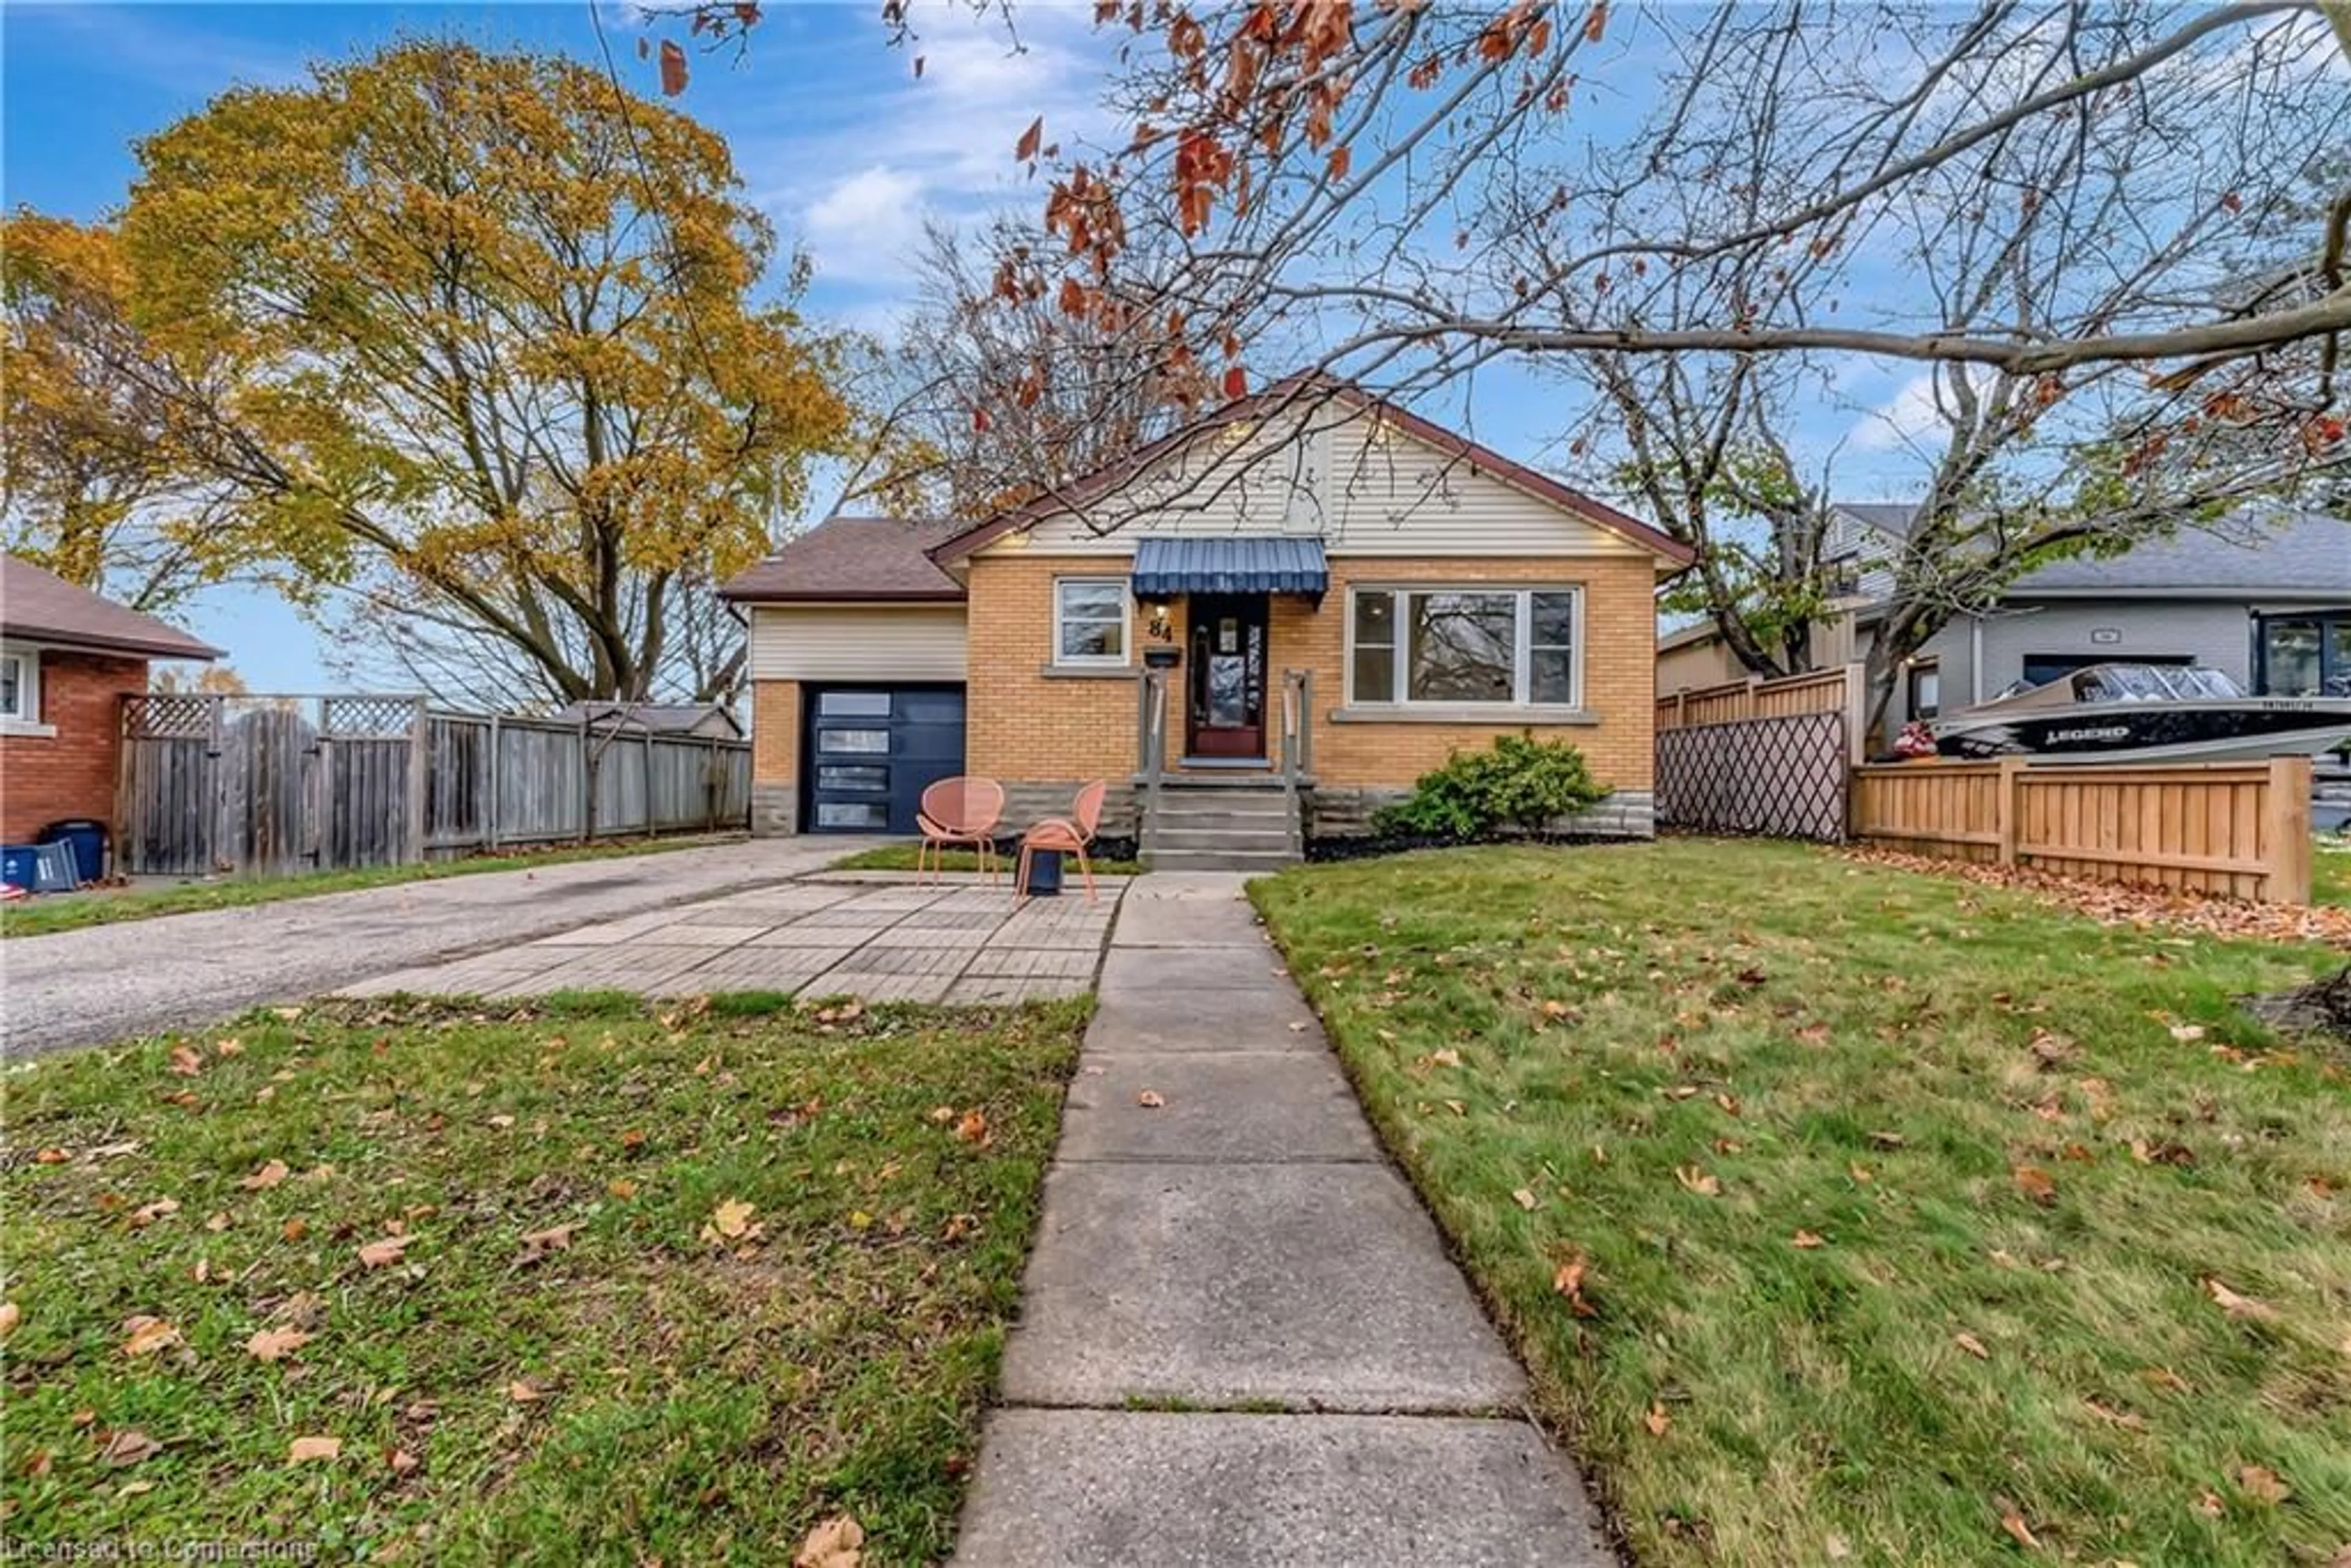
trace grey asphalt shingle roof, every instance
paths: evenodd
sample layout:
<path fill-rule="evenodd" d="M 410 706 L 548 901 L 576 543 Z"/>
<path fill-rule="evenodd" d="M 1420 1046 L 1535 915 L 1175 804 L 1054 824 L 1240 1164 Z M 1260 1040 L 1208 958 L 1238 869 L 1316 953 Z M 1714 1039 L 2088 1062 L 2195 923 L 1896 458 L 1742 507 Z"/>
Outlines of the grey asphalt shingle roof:
<path fill-rule="evenodd" d="M 2028 597 L 2035 591 L 2069 594 L 2198 593 L 2237 599 L 2254 592 L 2302 597 L 2351 597 L 2351 518 L 2314 510 L 2248 507 L 2214 524 L 2181 527 L 2168 535 L 2147 538 L 2123 554 L 2105 558 L 2085 556 L 2056 562 L 2020 578 L 2005 591 L 2009 597 Z M 1916 508 L 1908 504 L 1838 503 L 1835 507 L 1896 540 L 1904 537 Z"/>
<path fill-rule="evenodd" d="M 2247 509 L 2208 527 L 2183 527 L 2169 536 L 2146 540 L 2122 555 L 2104 559 L 2085 557 L 2057 562 L 2024 576 L 2009 590 L 2011 595 L 2044 591 L 2069 592 L 2207 590 L 2233 596 L 2253 591 L 2300 595 L 2351 595 L 2351 519 L 2314 511 Z"/>

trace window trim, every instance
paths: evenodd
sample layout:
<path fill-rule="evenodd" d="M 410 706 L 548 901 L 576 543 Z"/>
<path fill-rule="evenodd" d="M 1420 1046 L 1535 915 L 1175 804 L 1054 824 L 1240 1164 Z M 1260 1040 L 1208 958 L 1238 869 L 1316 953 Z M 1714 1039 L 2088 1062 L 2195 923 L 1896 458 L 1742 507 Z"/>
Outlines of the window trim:
<path fill-rule="evenodd" d="M 1134 610 L 1131 584 L 1129 578 L 1097 575 L 1054 576 L 1051 586 L 1051 622 L 1050 667 L 1061 670 L 1122 670 L 1130 668 L 1133 661 Z M 1120 652 L 1115 655 L 1071 655 L 1064 653 L 1063 633 L 1065 623 L 1064 587 L 1115 588 L 1120 601 Z"/>
<path fill-rule="evenodd" d="M 1904 706 L 1907 719 L 1933 721 L 1940 716 L 1939 686 L 1940 675 L 1939 655 L 1913 658 L 1906 662 L 1904 669 Z M 1936 686 L 1936 700 L 1929 709 L 1922 710 L 1917 700 L 1920 677 L 1932 674 Z"/>
<path fill-rule="evenodd" d="M 38 737 L 54 737 L 55 727 L 42 722 L 40 652 L 37 646 L 16 643 L 0 643 L 0 657 L 19 664 L 18 696 L 21 712 L 0 711 L 0 734 Z"/>
<path fill-rule="evenodd" d="M 1405 581 L 1350 583 L 1347 588 L 1343 644 L 1343 706 L 1352 716 L 1367 717 L 1384 712 L 1496 715 L 1510 717 L 1582 714 L 1584 710 L 1587 656 L 1586 626 L 1587 586 L 1582 582 Z M 1455 699 L 1416 699 L 1410 697 L 1411 613 L 1408 602 L 1395 606 L 1391 644 L 1393 652 L 1393 693 L 1385 699 L 1365 699 L 1355 691 L 1357 606 L 1364 594 L 1387 594 L 1401 598 L 1437 593 L 1510 595 L 1518 601 L 1513 640 L 1513 694 L 1510 701 L 1487 703 Z M 1533 595 L 1564 593 L 1572 598 L 1571 694 L 1566 702 L 1538 702 L 1532 697 Z"/>

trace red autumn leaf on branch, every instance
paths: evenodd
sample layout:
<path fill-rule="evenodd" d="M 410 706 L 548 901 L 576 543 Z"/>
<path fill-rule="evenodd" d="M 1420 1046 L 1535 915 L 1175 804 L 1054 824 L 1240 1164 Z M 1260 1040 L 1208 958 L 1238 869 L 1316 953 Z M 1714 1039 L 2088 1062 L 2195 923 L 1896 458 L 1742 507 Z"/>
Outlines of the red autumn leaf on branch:
<path fill-rule="evenodd" d="M 664 39 L 661 44 L 659 68 L 662 89 L 665 96 L 676 96 L 684 90 L 688 78 L 688 64 L 684 49 L 673 41 Z"/>
<path fill-rule="evenodd" d="M 1238 400 L 1247 394 L 1247 377 L 1244 369 L 1238 365 L 1232 365 L 1225 371 L 1222 384 L 1223 395 L 1228 400 Z"/>
<path fill-rule="evenodd" d="M 1031 124 L 1023 133 L 1016 145 L 1015 157 L 1018 161 L 1028 162 L 1035 159 L 1041 146 L 1042 128 L 1042 115 L 1032 120 Z"/>

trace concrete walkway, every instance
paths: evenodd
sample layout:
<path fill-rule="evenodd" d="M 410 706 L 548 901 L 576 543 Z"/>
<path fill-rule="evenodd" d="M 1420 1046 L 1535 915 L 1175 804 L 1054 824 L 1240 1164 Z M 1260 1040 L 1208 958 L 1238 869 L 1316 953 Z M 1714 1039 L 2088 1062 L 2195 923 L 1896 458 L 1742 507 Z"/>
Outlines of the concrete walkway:
<path fill-rule="evenodd" d="M 1238 875 L 1153 873 L 1131 886 L 1117 920 L 1026 1281 L 1021 1320 L 1010 1341 L 956 1558 L 966 1568 L 1096 1564 L 1611 1563 L 1573 1475 L 1521 1416 L 1525 1384 L 1406 1185 L 1384 1161 L 1310 1011 L 1242 900 Z"/>
<path fill-rule="evenodd" d="M 254 1005 L 306 998 L 392 970 L 522 944 L 568 929 L 793 877 L 882 840 L 834 838 L 758 840 L 461 876 L 141 920 L 0 942 L 0 1047 L 10 1059 L 69 1046 L 110 1042 L 149 1030 L 200 1028 Z"/>

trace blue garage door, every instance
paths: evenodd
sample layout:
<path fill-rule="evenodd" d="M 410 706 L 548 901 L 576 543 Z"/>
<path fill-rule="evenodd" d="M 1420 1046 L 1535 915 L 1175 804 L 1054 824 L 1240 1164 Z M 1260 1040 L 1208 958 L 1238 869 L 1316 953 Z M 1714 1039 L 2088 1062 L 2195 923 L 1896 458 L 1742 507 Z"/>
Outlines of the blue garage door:
<path fill-rule="evenodd" d="M 815 688 L 808 695 L 806 828 L 810 832 L 915 833 L 915 815 L 923 791 L 933 782 L 962 773 L 965 749 L 965 691 L 959 686 L 837 686 Z"/>

